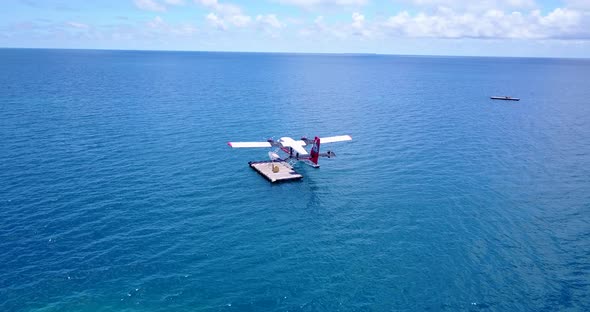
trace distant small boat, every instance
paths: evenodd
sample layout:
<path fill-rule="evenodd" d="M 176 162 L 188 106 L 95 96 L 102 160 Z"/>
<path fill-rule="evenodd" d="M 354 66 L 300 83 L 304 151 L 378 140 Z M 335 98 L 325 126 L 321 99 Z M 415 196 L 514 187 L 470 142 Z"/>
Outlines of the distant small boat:
<path fill-rule="evenodd" d="M 493 100 L 502 100 L 519 101 L 520 99 L 521 98 L 516 98 L 508 96 L 491 96 L 490 98 Z"/>

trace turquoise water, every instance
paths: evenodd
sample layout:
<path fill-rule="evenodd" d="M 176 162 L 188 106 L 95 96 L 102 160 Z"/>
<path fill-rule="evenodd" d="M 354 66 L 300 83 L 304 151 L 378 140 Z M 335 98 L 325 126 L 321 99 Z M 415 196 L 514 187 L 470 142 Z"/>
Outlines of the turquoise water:
<path fill-rule="evenodd" d="M 0 311 L 525 311 L 590 311 L 590 60 L 553 59 L 412 57 L 365 55 L 311 55 L 0 49 Z M 226 141 L 264 140 L 270 137 L 330 136 L 349 133 L 355 141 L 330 145 L 339 157 L 320 160 L 321 168 L 297 167 L 305 177 L 301 182 L 271 185 L 247 166 L 248 161 L 265 159 L 267 150 L 231 150 Z M 489 95 L 510 95 L 522 98 L 520 102 L 490 101 Z"/>

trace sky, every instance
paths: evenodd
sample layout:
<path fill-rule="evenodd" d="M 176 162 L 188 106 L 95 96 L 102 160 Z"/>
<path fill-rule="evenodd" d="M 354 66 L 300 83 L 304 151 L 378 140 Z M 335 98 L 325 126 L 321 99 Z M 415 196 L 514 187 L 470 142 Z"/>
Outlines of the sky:
<path fill-rule="evenodd" d="M 421 55 L 567 57 L 590 58 L 590 0 L 481 0 L 477 1 L 439 0 L 260 0 L 256 1 L 236 0 L 111 0 L 93 1 L 71 0 L 0 0 L 0 47 L 110 49 L 272 52 L 408 54 Z"/>

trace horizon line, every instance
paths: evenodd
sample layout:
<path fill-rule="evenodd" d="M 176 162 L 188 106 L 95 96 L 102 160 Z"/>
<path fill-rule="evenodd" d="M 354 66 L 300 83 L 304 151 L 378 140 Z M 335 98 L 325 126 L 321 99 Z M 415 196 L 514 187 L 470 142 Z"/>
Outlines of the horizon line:
<path fill-rule="evenodd" d="M 0 47 L 0 49 L 23 50 L 71 50 L 94 51 L 147 52 L 170 52 L 193 53 L 215 53 L 270 54 L 312 55 L 322 55 L 363 56 L 387 56 L 410 57 L 428 57 L 459 58 L 463 57 L 472 58 L 517 58 L 540 59 L 560 59 L 583 60 L 590 60 L 590 57 L 569 57 L 565 56 L 561 57 L 549 56 L 505 56 L 483 55 L 455 55 L 433 54 L 403 54 L 387 53 L 365 52 L 297 52 L 275 51 L 238 51 L 216 50 L 188 50 L 142 49 L 96 48 L 72 48 L 26 47 Z"/>

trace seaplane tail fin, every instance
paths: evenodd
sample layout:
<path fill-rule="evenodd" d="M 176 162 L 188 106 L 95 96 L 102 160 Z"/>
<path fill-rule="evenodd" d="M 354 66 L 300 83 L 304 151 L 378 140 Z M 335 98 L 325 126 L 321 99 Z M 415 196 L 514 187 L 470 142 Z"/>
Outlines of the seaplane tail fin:
<path fill-rule="evenodd" d="M 320 147 L 320 138 L 316 136 L 313 142 L 313 145 L 310 154 L 310 161 L 316 165 L 318 164 Z"/>

